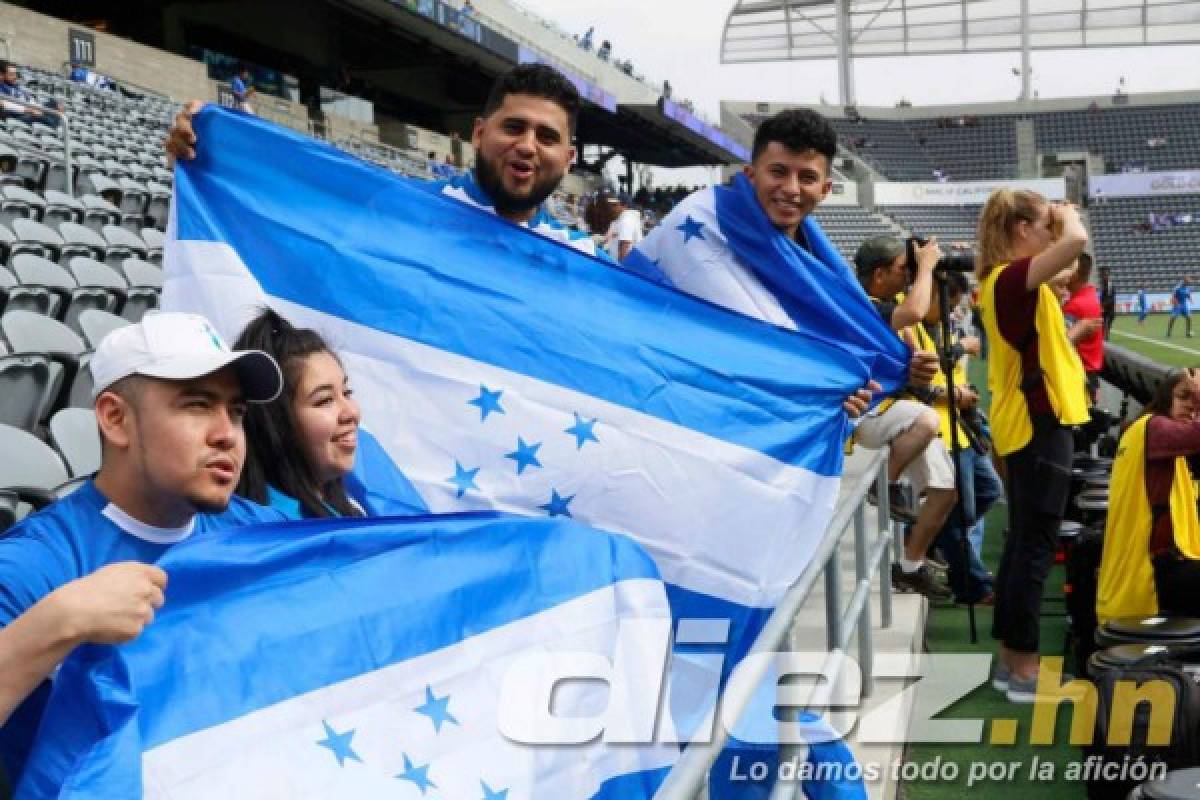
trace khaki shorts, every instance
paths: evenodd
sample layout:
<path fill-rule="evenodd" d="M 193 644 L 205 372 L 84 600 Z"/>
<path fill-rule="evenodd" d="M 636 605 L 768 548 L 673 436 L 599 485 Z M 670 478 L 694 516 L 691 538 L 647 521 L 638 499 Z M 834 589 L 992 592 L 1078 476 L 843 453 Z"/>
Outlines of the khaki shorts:
<path fill-rule="evenodd" d="M 901 399 L 896 401 L 881 414 L 868 415 L 857 426 L 854 437 L 855 442 L 870 449 L 881 449 L 889 445 L 898 437 L 912 428 L 918 418 L 931 408 L 913 400 Z M 918 496 L 927 489 L 955 489 L 955 476 L 952 458 L 941 437 L 937 436 L 929 444 L 901 473 L 908 478 Z"/>

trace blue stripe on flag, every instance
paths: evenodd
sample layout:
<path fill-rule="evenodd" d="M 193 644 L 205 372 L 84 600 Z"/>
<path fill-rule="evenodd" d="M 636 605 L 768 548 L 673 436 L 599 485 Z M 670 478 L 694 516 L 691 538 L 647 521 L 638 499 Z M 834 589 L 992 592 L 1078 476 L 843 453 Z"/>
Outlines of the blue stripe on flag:
<path fill-rule="evenodd" d="M 228 243 L 238 253 L 268 294 L 393 334 L 607 400 L 828 475 L 838 474 L 842 462 L 841 433 L 846 425 L 840 400 L 867 381 L 867 367 L 856 356 L 815 338 L 774 328 L 646 281 L 456 201 L 441 197 L 327 146 L 244 115 L 212 108 L 196 117 L 196 131 L 203 142 L 198 159 L 176 168 L 177 238 Z M 337 177 L 317 191 L 311 178 L 314 169 Z"/>
<path fill-rule="evenodd" d="M 144 635 L 122 647 L 83 646 L 63 665 L 34 752 L 22 777 L 22 797 L 54 796 L 67 776 L 85 786 L 104 786 L 104 797 L 139 795 L 141 751 L 300 695 L 441 649 L 624 580 L 657 579 L 657 570 L 645 552 L 631 540 L 561 519 L 533 519 L 488 513 L 366 520 L 319 520 L 254 526 L 199 536 L 173 547 L 159 564 L 170 575 L 166 606 Z"/>

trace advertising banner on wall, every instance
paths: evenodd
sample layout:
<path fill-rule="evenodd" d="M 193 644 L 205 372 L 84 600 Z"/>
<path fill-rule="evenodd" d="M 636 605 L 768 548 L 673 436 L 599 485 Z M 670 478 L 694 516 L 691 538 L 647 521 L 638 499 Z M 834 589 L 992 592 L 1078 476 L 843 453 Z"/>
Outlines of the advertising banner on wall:
<path fill-rule="evenodd" d="M 928 205 L 932 206 L 959 205 L 982 205 L 993 191 L 1004 188 L 1033 190 L 1052 200 L 1063 200 L 1066 196 L 1066 186 L 1063 178 L 1044 179 L 914 183 L 902 182 L 883 182 L 875 184 L 875 201 L 877 205 Z"/>
<path fill-rule="evenodd" d="M 1089 197 L 1100 199 L 1107 197 L 1145 197 L 1190 194 L 1200 194 L 1200 171 L 1125 173 L 1092 177 L 1089 181 Z"/>

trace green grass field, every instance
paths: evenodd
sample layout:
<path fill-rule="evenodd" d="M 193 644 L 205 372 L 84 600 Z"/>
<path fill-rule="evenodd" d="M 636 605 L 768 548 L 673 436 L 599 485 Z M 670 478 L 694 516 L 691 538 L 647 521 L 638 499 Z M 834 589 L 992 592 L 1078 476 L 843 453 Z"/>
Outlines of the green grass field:
<path fill-rule="evenodd" d="M 1169 315 L 1165 314 L 1154 314 L 1147 317 L 1143 325 L 1138 325 L 1136 315 L 1123 315 L 1116 318 L 1110 338 L 1111 342 L 1138 352 L 1153 360 L 1167 365 L 1185 367 L 1200 366 L 1200 314 L 1193 314 L 1193 330 L 1196 338 L 1186 338 L 1184 320 L 1176 320 L 1172 339 L 1166 336 Z"/>

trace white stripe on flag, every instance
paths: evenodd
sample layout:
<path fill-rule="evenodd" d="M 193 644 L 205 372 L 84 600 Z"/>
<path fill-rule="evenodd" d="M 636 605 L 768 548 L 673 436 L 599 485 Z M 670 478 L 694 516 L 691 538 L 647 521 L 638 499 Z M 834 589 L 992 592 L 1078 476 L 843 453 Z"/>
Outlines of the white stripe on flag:
<path fill-rule="evenodd" d="M 670 620 L 661 587 L 657 581 L 629 580 L 588 593 L 558 606 L 428 654 L 299 696 L 230 721 L 174 740 L 143 754 L 144 797 L 180 800 L 359 797 L 421 797 L 415 782 L 396 776 L 407 773 L 405 758 L 437 787 L 430 796 L 450 798 L 482 798 L 481 780 L 497 793 L 507 788 L 507 799 L 589 797 L 610 777 L 668 767 L 679 757 L 677 745 L 606 746 L 600 741 L 570 747 L 520 746 L 501 737 L 495 717 L 503 678 L 510 663 L 521 654 L 542 651 L 550 640 L 557 652 L 578 651 L 612 657 L 619 616 Z M 585 683 L 556 693 L 555 714 L 560 717 L 603 715 L 609 696 L 608 688 Z M 427 686 L 438 700 L 448 699 L 438 728 L 430 715 L 416 711 L 427 702 Z M 335 749 L 319 744 L 329 736 L 325 725 L 344 738 L 341 765 Z"/>
<path fill-rule="evenodd" d="M 204 313 L 231 342 L 258 306 L 268 304 L 295 323 L 320 330 L 343 357 L 362 406 L 364 422 L 412 482 L 433 512 L 488 508 L 539 515 L 555 490 L 563 497 L 574 496 L 569 508 L 574 519 L 631 536 L 649 550 L 666 582 L 746 606 L 771 607 L 801 572 L 829 522 L 840 480 L 784 464 L 772 457 L 621 406 L 265 295 L 233 249 L 222 243 L 179 241 L 169 247 L 164 308 Z M 504 414 L 494 413 L 481 422 L 479 409 L 468 402 L 479 396 L 481 386 L 503 391 Z M 536 455 L 543 466 L 517 473 L 517 463 L 510 457 L 519 439 L 542 444 Z M 574 413 L 596 421 L 596 442 L 579 443 L 565 431 L 575 423 Z M 450 481 L 458 462 L 464 469 L 478 469 L 476 489 L 459 496 Z"/>

